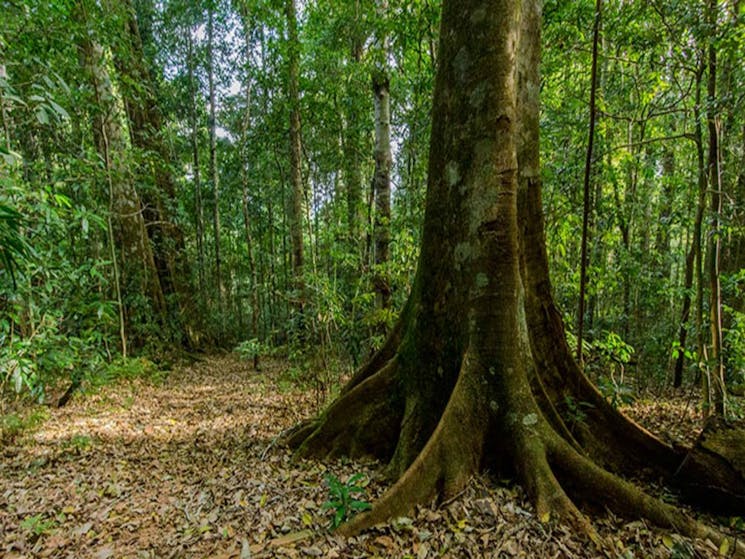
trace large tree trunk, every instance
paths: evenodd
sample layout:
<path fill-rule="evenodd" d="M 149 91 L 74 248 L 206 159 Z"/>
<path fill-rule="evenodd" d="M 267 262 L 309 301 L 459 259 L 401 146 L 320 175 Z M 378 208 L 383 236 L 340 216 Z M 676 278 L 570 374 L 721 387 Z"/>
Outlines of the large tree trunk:
<path fill-rule="evenodd" d="M 112 233 L 117 251 L 115 274 L 120 303 L 126 323 L 123 330 L 130 336 L 133 324 L 150 318 L 162 319 L 165 308 L 165 301 L 159 281 L 152 249 L 146 230 L 141 201 L 135 186 L 130 166 L 130 157 L 111 80 L 106 68 L 104 50 L 89 34 L 81 34 L 79 47 L 83 68 L 92 88 L 95 99 L 93 123 L 93 134 L 97 149 L 104 163 L 108 183 L 112 224 Z M 75 9 L 75 16 L 87 29 L 89 18 L 89 5 L 83 0 L 78 0 Z M 142 309 L 131 302 L 144 295 L 148 303 L 149 309 Z M 134 340 L 136 346 L 142 344 L 144 340 Z M 125 338 L 123 334 L 122 339 L 124 354 Z M 145 315 L 134 316 L 144 311 Z"/>
<path fill-rule="evenodd" d="M 124 33 L 114 46 L 114 62 L 121 78 L 120 82 L 129 124 L 132 145 L 140 150 L 143 161 L 139 171 L 142 177 L 152 176 L 155 188 L 145 189 L 142 194 L 143 214 L 153 249 L 154 258 L 162 291 L 166 297 L 171 296 L 172 301 L 167 301 L 176 324 L 183 329 L 183 343 L 193 345 L 198 337 L 192 305 L 191 272 L 186 256 L 184 234 L 175 218 L 177 208 L 176 185 L 171 166 L 171 153 L 165 141 L 163 119 L 155 88 L 155 81 L 146 58 L 138 20 L 131 0 L 127 0 L 119 4 L 107 0 L 107 9 L 112 13 L 123 10 Z"/>
<path fill-rule="evenodd" d="M 564 339 L 563 323 L 552 300 L 544 238 L 538 153 L 539 34 L 540 8 L 536 0 L 445 0 L 443 10 L 439 64 L 435 87 L 428 187 L 422 249 L 413 290 L 401 318 L 381 350 L 358 371 L 339 397 L 318 419 L 298 426 L 287 438 L 299 456 L 373 455 L 387 462 L 387 470 L 397 481 L 369 512 L 355 518 L 342 529 L 349 534 L 410 510 L 414 504 L 456 495 L 479 469 L 516 474 L 535 504 L 539 519 L 559 518 L 594 536 L 594 530 L 573 501 L 595 501 L 625 515 L 646 517 L 654 523 L 696 536 L 710 532 L 672 506 L 659 502 L 599 465 L 616 470 L 645 466 L 670 476 L 684 457 L 614 411 L 580 372 Z M 561 406 L 569 397 L 590 403 L 587 425 L 573 432 L 563 419 Z"/>

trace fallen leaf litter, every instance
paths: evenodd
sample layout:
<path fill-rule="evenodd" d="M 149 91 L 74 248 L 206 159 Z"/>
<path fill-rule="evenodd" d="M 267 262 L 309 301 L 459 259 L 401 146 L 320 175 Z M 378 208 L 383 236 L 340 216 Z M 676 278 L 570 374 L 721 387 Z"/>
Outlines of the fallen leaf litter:
<path fill-rule="evenodd" d="M 600 551 L 562 525 L 538 521 L 519 487 L 483 478 L 475 479 L 459 497 L 439 507 L 419 507 L 410 515 L 354 538 L 341 538 L 328 531 L 329 512 L 321 508 L 329 493 L 323 479 L 330 473 L 343 481 L 360 472 L 369 480 L 367 498 L 372 500 L 386 489 L 374 463 L 343 461 L 329 463 L 292 461 L 290 452 L 273 443 L 279 433 L 315 412 L 315 399 L 309 391 L 288 386 L 282 379 L 288 363 L 269 359 L 259 374 L 249 364 L 229 355 L 215 356 L 171 372 L 160 386 L 141 381 L 120 382 L 51 411 L 51 418 L 34 433 L 0 449 L 0 555 L 6 559 L 37 557 L 106 559 L 128 557 L 140 559 L 187 558 L 244 559 L 265 557 L 386 558 L 571 558 L 612 557 L 624 558 L 717 557 L 720 551 L 709 542 L 694 541 L 649 528 L 645 523 L 600 515 L 594 522 L 607 548 Z M 635 405 L 629 412 L 652 430 L 695 435 L 699 418 L 673 399 L 671 405 Z"/>

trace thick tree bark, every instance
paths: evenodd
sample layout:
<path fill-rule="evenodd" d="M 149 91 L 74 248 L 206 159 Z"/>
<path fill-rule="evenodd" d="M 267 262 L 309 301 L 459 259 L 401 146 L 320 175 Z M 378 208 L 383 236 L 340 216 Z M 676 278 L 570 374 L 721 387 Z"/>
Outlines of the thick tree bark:
<path fill-rule="evenodd" d="M 146 230 L 140 198 L 135 187 L 130 167 L 128 148 L 120 122 L 120 117 L 112 84 L 105 64 L 103 48 L 88 34 L 82 34 L 79 46 L 83 68 L 92 88 L 95 99 L 95 106 L 93 122 L 93 134 L 97 148 L 105 164 L 108 184 L 113 227 L 112 233 L 117 250 L 117 287 L 121 291 L 120 300 L 126 323 L 124 329 L 130 338 L 135 310 L 130 298 L 142 295 L 146 297 L 154 318 L 161 319 L 165 310 L 165 301 L 159 281 L 152 249 Z M 88 26 L 88 6 L 84 0 L 78 0 L 75 9 L 75 16 L 84 26 Z M 145 340 L 134 340 L 136 346 Z M 141 316 L 135 320 L 148 319 Z"/>
<path fill-rule="evenodd" d="M 171 167 L 171 153 L 165 141 L 163 119 L 155 89 L 155 82 L 146 59 L 138 21 L 131 0 L 127 0 L 119 4 L 107 0 L 107 9 L 113 13 L 122 9 L 124 25 L 122 40 L 114 44 L 114 60 L 118 72 L 129 124 L 132 145 L 141 151 L 143 160 L 139 171 L 142 177 L 152 176 L 155 188 L 145 190 L 142 195 L 143 214 L 151 242 L 163 296 L 176 296 L 172 302 L 167 301 L 176 324 L 184 329 L 182 342 L 192 346 L 198 337 L 194 320 L 195 314 L 191 305 L 192 291 L 189 280 L 191 273 L 185 250 L 184 234 L 174 217 L 176 212 L 176 186 Z"/>
<path fill-rule="evenodd" d="M 645 465 L 670 476 L 684 457 L 614 411 L 580 372 L 564 339 L 563 323 L 552 299 L 543 231 L 538 150 L 540 7 L 535 0 L 445 0 L 443 7 L 440 59 L 435 85 L 428 185 L 421 255 L 411 296 L 385 345 L 352 379 L 339 398 L 317 419 L 301 425 L 286 438 L 300 456 L 372 455 L 387 461 L 387 472 L 397 481 L 369 512 L 354 518 L 342 531 L 353 534 L 435 497 L 446 498 L 457 494 L 479 469 L 516 474 L 535 504 L 539 519 L 559 518 L 594 537 L 594 530 L 573 501 L 594 501 L 628 516 L 639 516 L 690 535 L 713 535 L 673 506 L 655 500 L 599 465 L 619 470 Z M 573 433 L 562 417 L 562 403 L 568 397 L 593 404 L 586 426 Z"/>

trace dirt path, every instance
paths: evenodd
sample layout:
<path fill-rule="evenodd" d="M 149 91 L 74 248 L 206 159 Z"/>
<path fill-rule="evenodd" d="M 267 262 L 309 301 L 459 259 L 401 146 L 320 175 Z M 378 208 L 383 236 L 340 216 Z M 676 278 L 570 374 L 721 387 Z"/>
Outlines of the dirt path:
<path fill-rule="evenodd" d="M 51 417 L 35 434 L 0 450 L 0 556 L 7 559 L 25 557 L 132 558 L 367 557 L 597 557 L 598 553 L 561 526 L 542 525 L 533 516 L 517 490 L 477 481 L 458 499 L 438 509 L 420 509 L 414 517 L 345 542 L 328 533 L 328 512 L 320 506 L 329 497 L 324 478 L 329 472 L 343 480 L 358 472 L 371 479 L 369 499 L 379 492 L 373 463 L 293 464 L 287 451 L 270 445 L 276 435 L 313 411 L 312 395 L 280 383 L 283 362 L 268 362 L 263 373 L 252 372 L 250 364 L 224 355 L 173 372 L 157 387 L 140 381 L 121 382 L 51 412 Z M 605 519 L 598 527 L 621 557 L 670 557 L 673 547 L 684 552 L 690 544 L 680 538 L 650 531 L 641 522 L 621 523 Z M 717 551 L 701 541 L 685 557 L 715 556 Z"/>
<path fill-rule="evenodd" d="M 50 420 L 28 440 L 15 447 L 4 449 L 0 473 L 0 555 L 6 557 L 147 557 L 212 556 L 238 534 L 246 538 L 244 527 L 256 525 L 263 512 L 255 501 L 266 500 L 280 480 L 273 479 L 279 462 L 284 466 L 284 453 L 272 454 L 263 463 L 259 459 L 277 433 L 297 421 L 310 410 L 307 396 L 294 392 L 280 393 L 275 385 L 278 364 L 270 362 L 263 373 L 253 372 L 247 363 L 221 356 L 172 373 L 160 387 L 133 380 L 104 388 L 100 393 L 77 399 L 61 410 L 53 410 Z"/>

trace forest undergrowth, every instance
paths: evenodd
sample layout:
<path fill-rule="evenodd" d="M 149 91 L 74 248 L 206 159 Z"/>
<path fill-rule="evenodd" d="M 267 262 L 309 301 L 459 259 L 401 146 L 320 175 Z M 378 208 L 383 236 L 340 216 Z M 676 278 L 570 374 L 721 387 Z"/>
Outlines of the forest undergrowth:
<path fill-rule="evenodd" d="M 728 552 L 707 541 L 691 541 L 674 534 L 655 530 L 640 521 L 616 518 L 600 512 L 595 522 L 605 547 L 599 550 L 561 525 L 539 522 L 521 490 L 506 480 L 475 478 L 465 491 L 450 501 L 418 509 L 410 516 L 352 538 L 336 537 L 330 527 L 334 521 L 381 494 L 386 485 L 373 462 L 293 462 L 290 452 L 275 443 L 279 434 L 319 409 L 313 391 L 288 381 L 289 362 L 276 359 L 263 360 L 261 373 L 234 355 L 220 355 L 172 370 L 157 383 L 141 379 L 121 380 L 89 394 L 79 394 L 64 408 L 49 408 L 40 424 L 6 440 L 0 448 L 0 556 L 8 559 L 31 557 L 90 558 L 158 558 L 199 557 L 246 559 L 250 557 L 407 557 L 421 559 L 440 557 L 693 558 L 726 556 Z M 626 410 L 633 418 L 665 437 L 691 443 L 702 421 L 691 398 L 681 394 L 638 400 Z"/>

